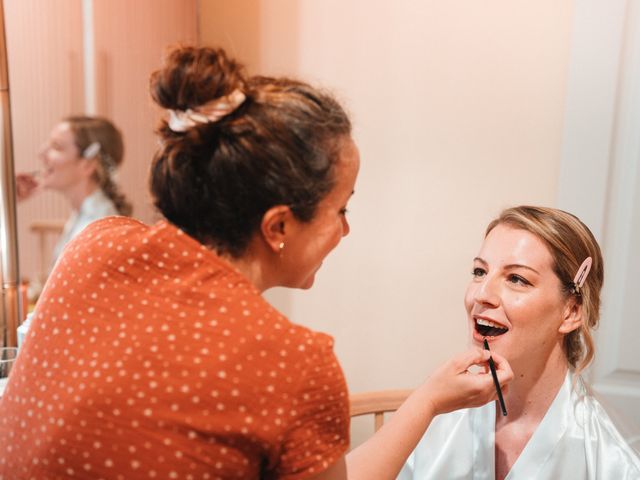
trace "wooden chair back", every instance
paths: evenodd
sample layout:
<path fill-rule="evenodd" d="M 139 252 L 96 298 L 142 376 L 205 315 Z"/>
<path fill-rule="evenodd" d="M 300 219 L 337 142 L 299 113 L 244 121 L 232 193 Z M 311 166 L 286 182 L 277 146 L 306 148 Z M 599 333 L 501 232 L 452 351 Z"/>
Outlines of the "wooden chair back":
<path fill-rule="evenodd" d="M 396 411 L 400 406 L 412 392 L 412 390 L 386 390 L 384 391 L 376 391 L 359 393 L 350 395 L 350 416 L 353 417 L 364 415 L 374 415 L 374 430 L 377 431 L 381 428 L 384 422 L 384 413 Z"/>
<path fill-rule="evenodd" d="M 61 220 L 35 220 L 30 225 L 30 231 L 34 233 L 38 239 L 39 262 L 38 271 L 38 279 L 41 285 L 43 285 L 48 275 L 52 260 L 52 250 L 55 242 L 63 230 L 65 222 Z"/>

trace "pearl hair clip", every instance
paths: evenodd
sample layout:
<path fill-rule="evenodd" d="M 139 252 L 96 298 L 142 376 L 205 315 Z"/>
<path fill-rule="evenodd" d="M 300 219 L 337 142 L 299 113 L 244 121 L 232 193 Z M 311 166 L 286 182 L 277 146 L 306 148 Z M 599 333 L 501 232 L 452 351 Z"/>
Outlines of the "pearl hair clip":
<path fill-rule="evenodd" d="M 101 146 L 99 142 L 93 142 L 87 147 L 86 147 L 82 153 L 82 157 L 86 159 L 89 159 L 95 157 L 100 151 L 101 150 Z"/>

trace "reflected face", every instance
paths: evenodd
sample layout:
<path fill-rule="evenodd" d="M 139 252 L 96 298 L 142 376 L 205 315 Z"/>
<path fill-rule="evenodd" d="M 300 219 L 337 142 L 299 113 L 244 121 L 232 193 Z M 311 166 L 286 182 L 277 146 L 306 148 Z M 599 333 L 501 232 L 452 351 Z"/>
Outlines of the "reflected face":
<path fill-rule="evenodd" d="M 562 291 L 562 285 L 552 268 L 553 258 L 548 248 L 541 239 L 527 231 L 500 224 L 487 235 L 478 254 L 473 263 L 473 277 L 467 289 L 465 302 L 472 342 L 481 348 L 484 337 L 491 343 L 491 348 L 504 356 L 511 362 L 541 360 L 549 358 L 553 351 L 562 348 L 563 333 L 559 332 L 568 303 Z"/>
<path fill-rule="evenodd" d="M 39 155 L 43 165 L 41 185 L 46 188 L 63 192 L 76 185 L 86 177 L 90 166 L 88 161 L 82 158 L 78 149 L 74 142 L 74 138 L 70 125 L 66 122 L 61 122 L 54 127 L 51 132 L 49 138 L 42 148 Z"/>
<path fill-rule="evenodd" d="M 359 169 L 359 152 L 353 141 L 349 139 L 342 148 L 339 159 L 334 168 L 336 183 L 334 187 L 318 205 L 314 218 L 309 222 L 300 222 L 294 219 L 288 233 L 282 257 L 284 278 L 281 285 L 296 288 L 308 289 L 313 285 L 316 273 L 320 268 L 325 257 L 340 243 L 341 239 L 349 233 L 350 229 L 346 216 L 347 212 L 347 204 L 354 191 L 354 187 Z"/>

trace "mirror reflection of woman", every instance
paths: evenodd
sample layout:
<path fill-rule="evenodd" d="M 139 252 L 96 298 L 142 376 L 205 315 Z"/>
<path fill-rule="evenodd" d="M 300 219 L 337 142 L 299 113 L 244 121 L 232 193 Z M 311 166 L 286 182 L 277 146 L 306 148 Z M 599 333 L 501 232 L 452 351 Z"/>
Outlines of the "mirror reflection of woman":
<path fill-rule="evenodd" d="M 122 137 L 118 129 L 108 120 L 101 117 L 71 116 L 64 119 L 54 127 L 38 155 L 43 165 L 39 171 L 32 173 L 21 173 L 16 176 L 16 189 L 18 201 L 23 201 L 43 189 L 59 192 L 68 200 L 72 213 L 65 224 L 62 234 L 54 248 L 52 256 L 53 262 L 57 259 L 65 245 L 91 222 L 107 216 L 118 215 L 131 215 L 132 206 L 120 190 L 114 179 L 114 173 L 123 161 L 124 147 Z"/>
<path fill-rule="evenodd" d="M 603 282 L 603 262 L 600 249 L 590 230 L 575 216 L 556 209 L 523 206 L 506 210 L 488 226 L 484 241 L 472 267 L 472 277 L 465 298 L 471 342 L 479 347 L 487 337 L 491 349 L 507 358 L 514 370 L 514 379 L 504 396 L 508 414 L 503 417 L 496 404 L 450 413 L 435 420 L 403 469 L 401 479 L 541 479 L 586 479 L 601 480 L 640 479 L 640 459 L 622 437 L 580 375 L 594 357 L 592 331 L 599 322 L 600 294 Z"/>

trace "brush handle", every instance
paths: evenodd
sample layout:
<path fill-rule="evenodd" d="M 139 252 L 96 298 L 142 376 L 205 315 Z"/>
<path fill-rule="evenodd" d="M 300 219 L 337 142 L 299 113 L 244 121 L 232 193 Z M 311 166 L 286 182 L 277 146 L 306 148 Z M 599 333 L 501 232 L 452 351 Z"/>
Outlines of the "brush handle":
<path fill-rule="evenodd" d="M 502 412 L 503 416 L 507 416 L 507 412 L 505 403 L 503 397 L 499 382 L 497 376 L 495 365 L 493 358 L 490 356 L 488 361 L 490 370 L 497 393 L 499 402 Z M 489 351 L 488 341 L 484 338 L 484 348 Z"/>

